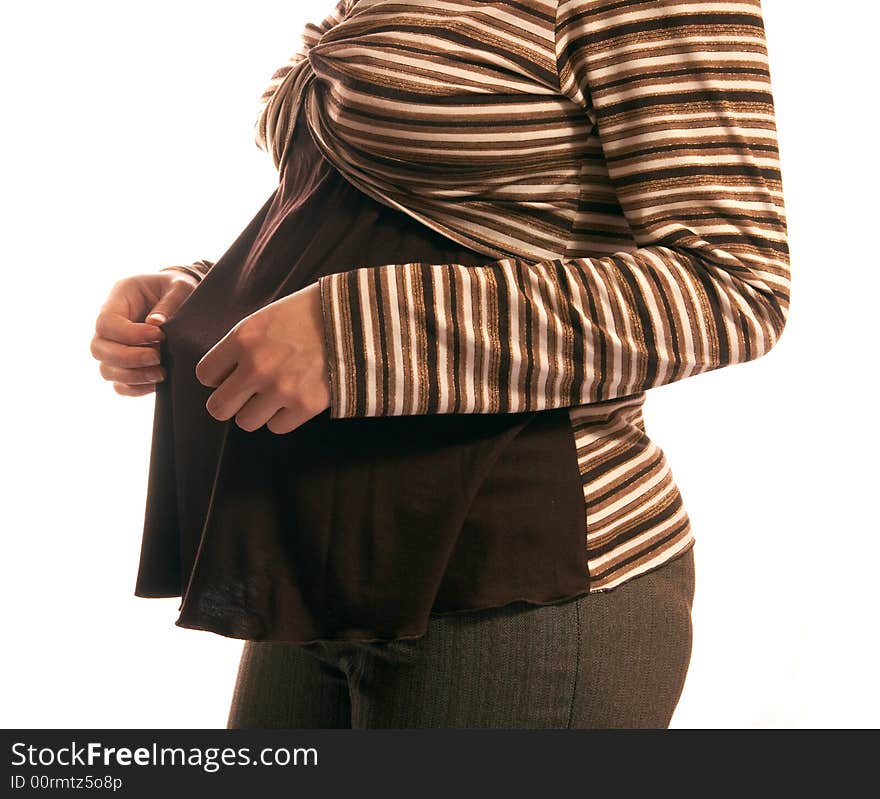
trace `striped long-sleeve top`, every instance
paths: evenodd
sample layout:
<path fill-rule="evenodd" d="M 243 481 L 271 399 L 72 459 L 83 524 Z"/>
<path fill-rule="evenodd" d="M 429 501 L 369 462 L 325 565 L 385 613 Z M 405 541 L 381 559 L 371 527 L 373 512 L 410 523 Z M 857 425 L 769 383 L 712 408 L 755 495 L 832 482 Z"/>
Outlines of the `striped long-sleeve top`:
<path fill-rule="evenodd" d="M 261 99 L 255 138 L 281 166 L 289 120 L 302 111 L 323 153 L 355 186 L 454 240 L 498 260 L 483 266 L 416 262 L 366 266 L 319 278 L 327 342 L 333 418 L 435 413 L 506 413 L 567 407 L 584 487 L 585 555 L 592 591 L 607 590 L 684 552 L 694 541 L 690 521 L 664 452 L 647 436 L 642 411 L 647 389 L 765 355 L 781 337 L 789 306 L 789 250 L 767 49 L 759 0 L 515 0 L 509 3 L 480 0 L 341 0 L 321 23 L 307 25 L 291 61 L 276 72 Z M 191 271 L 203 275 L 212 262 L 201 261 Z"/>

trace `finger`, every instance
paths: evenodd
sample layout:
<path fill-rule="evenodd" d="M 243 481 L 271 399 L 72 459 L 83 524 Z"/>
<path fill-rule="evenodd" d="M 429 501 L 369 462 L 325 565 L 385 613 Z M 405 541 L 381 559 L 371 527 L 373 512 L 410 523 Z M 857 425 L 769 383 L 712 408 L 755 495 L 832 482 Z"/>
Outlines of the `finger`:
<path fill-rule="evenodd" d="M 247 431 L 254 431 L 267 422 L 283 405 L 281 400 L 277 395 L 270 393 L 257 393 L 244 403 L 235 416 L 235 421 L 238 426 Z"/>
<path fill-rule="evenodd" d="M 131 346 L 103 338 L 97 337 L 92 339 L 91 350 L 93 357 L 112 366 L 127 368 L 134 368 L 159 365 L 161 361 L 161 355 L 157 346 L 142 345 L 138 346 Z"/>
<path fill-rule="evenodd" d="M 266 422 L 267 429 L 276 434 L 285 434 L 293 431 L 313 417 L 305 409 L 286 406 L 283 407 Z"/>
<path fill-rule="evenodd" d="M 206 407 L 211 416 L 220 421 L 227 420 L 236 414 L 241 408 L 254 394 L 256 390 L 255 381 L 249 379 L 244 369 L 235 368 L 211 394 L 206 402 Z"/>
<path fill-rule="evenodd" d="M 121 313 L 109 310 L 105 310 L 97 317 L 95 329 L 95 337 L 107 339 L 129 345 L 136 345 L 160 341 L 165 337 L 164 332 L 155 324 L 133 321 Z"/>
<path fill-rule="evenodd" d="M 220 386 L 236 369 L 239 358 L 239 351 L 234 338 L 228 333 L 211 348 L 200 360 L 196 365 L 195 370 L 196 377 L 202 385 L 213 387 Z"/>
<path fill-rule="evenodd" d="M 121 383 L 114 383 L 113 386 L 116 392 L 119 394 L 127 396 L 142 396 L 156 391 L 155 385 L 129 385 Z"/>
<path fill-rule="evenodd" d="M 100 372 L 105 379 L 112 381 L 130 385 L 152 383 L 160 382 L 165 379 L 165 371 L 160 367 L 147 367 L 131 369 L 122 367 L 115 367 L 102 362 L 100 365 Z"/>
<path fill-rule="evenodd" d="M 195 287 L 194 278 L 190 280 L 176 280 L 171 284 L 171 288 L 166 292 L 146 316 L 146 321 L 153 321 L 159 326 L 175 314 L 183 303 L 192 293 Z"/>

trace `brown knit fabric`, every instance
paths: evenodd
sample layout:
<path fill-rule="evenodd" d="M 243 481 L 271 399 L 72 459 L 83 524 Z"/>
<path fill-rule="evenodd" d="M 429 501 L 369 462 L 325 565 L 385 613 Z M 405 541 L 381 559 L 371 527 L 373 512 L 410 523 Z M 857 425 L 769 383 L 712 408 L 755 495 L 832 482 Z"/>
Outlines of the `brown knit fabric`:
<path fill-rule="evenodd" d="M 541 605 L 588 591 L 583 488 L 567 409 L 505 414 L 410 415 L 405 417 L 334 419 L 326 411 L 287 435 L 240 429 L 233 419 L 218 423 L 204 407 L 211 390 L 195 379 L 194 365 L 239 319 L 327 274 L 359 266 L 418 260 L 479 265 L 491 261 L 359 191 L 322 156 L 301 117 L 278 188 L 166 326 L 163 356 L 169 376 L 157 389 L 143 546 L 135 594 L 142 597 L 181 596 L 179 625 L 257 641 L 386 640 L 424 635 L 430 614 L 499 606 L 520 598 Z"/>

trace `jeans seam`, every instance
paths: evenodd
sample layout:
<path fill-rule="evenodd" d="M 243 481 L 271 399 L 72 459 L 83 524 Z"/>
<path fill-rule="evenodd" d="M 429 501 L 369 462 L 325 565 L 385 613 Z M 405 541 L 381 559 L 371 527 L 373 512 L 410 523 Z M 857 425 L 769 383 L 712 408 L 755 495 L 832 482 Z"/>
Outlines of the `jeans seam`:
<path fill-rule="evenodd" d="M 581 638 L 581 631 L 580 614 L 579 609 L 581 600 L 576 600 L 574 604 L 576 616 L 576 651 L 574 675 L 568 721 L 565 729 L 571 729 L 573 719 L 575 702 L 579 676 L 580 662 Z"/>

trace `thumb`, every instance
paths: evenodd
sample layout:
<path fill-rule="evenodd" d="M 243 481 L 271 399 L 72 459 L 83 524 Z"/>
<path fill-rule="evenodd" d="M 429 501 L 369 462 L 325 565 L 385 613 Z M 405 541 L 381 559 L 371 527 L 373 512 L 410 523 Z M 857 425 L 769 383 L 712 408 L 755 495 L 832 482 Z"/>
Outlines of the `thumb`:
<path fill-rule="evenodd" d="M 179 307 L 192 292 L 194 287 L 182 281 L 176 281 L 154 306 L 146 316 L 145 321 L 153 324 L 160 325 L 167 321 L 177 311 Z"/>

